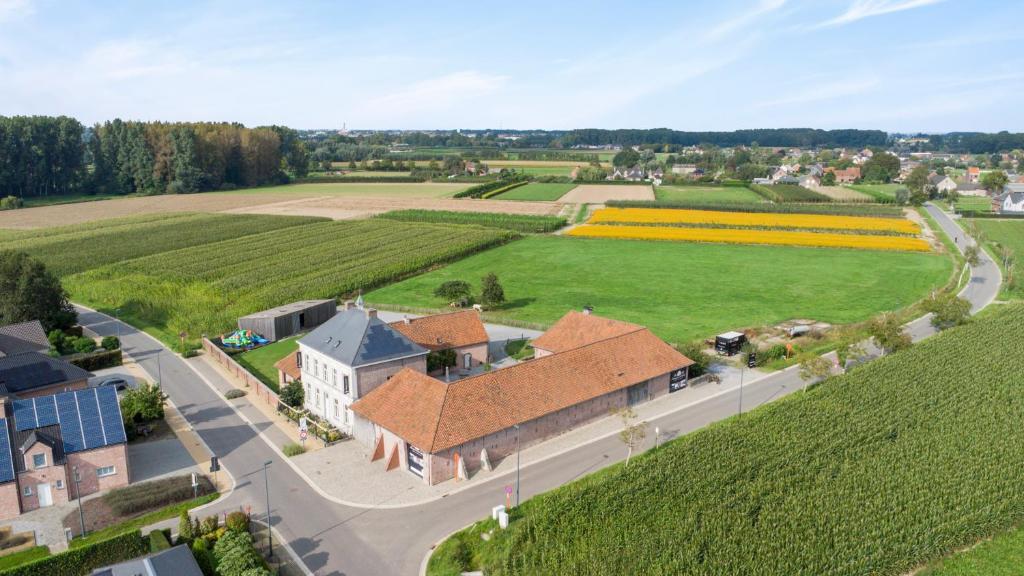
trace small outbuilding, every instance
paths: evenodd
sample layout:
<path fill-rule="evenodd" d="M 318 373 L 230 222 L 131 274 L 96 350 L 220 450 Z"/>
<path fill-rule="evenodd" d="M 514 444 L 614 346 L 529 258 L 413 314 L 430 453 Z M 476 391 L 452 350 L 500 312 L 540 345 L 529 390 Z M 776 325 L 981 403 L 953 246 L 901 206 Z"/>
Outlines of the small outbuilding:
<path fill-rule="evenodd" d="M 718 354 L 729 356 L 739 353 L 746 340 L 745 334 L 739 332 L 731 331 L 717 336 L 715 340 L 715 349 Z"/>
<path fill-rule="evenodd" d="M 243 330 L 250 330 L 271 341 L 279 340 L 318 327 L 336 314 L 337 310 L 336 301 L 332 299 L 300 301 L 244 316 L 238 319 L 238 327 Z"/>

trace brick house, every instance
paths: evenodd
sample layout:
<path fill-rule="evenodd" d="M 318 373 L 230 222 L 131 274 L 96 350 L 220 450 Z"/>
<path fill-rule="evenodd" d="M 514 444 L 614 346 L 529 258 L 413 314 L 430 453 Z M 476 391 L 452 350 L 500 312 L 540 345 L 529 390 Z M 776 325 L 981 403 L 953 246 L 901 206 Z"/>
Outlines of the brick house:
<path fill-rule="evenodd" d="M 37 320 L 8 325 L 0 327 L 0 395 L 22 398 L 47 395 L 65 391 L 85 388 L 91 373 L 65 361 L 48 356 L 50 345 L 41 323 Z"/>
<path fill-rule="evenodd" d="M 65 503 L 77 497 L 75 475 L 78 471 L 78 486 L 83 496 L 127 485 L 129 481 L 125 434 L 116 392 L 113 388 L 102 387 L 4 402 L 4 418 L 0 418 L 4 433 L 0 434 L 0 519 L 9 519 L 38 508 Z"/>
<path fill-rule="evenodd" d="M 427 316 L 411 319 L 407 317 L 400 321 L 392 322 L 390 326 L 416 344 L 434 353 L 451 349 L 455 354 L 457 367 L 465 371 L 488 362 L 488 349 L 489 339 L 479 314 L 476 310 L 463 310 L 447 313 Z"/>
<path fill-rule="evenodd" d="M 340 430 L 353 435 L 353 420 L 349 409 L 351 404 L 385 382 L 401 369 L 408 368 L 425 373 L 428 350 L 412 341 L 390 325 L 378 318 L 376 309 L 364 309 L 349 300 L 335 316 L 299 340 L 297 352 L 292 355 L 292 360 L 285 359 L 280 364 L 288 369 L 281 379 L 300 379 L 305 385 L 304 407 L 314 414 L 325 419 Z"/>
<path fill-rule="evenodd" d="M 31 352 L 45 354 L 49 351 L 50 345 L 45 332 L 41 324 L 38 320 L 0 326 L 0 357 L 11 356 L 22 353 Z"/>
<path fill-rule="evenodd" d="M 844 184 L 853 183 L 861 178 L 861 170 L 859 166 L 854 166 L 846 169 L 836 169 L 832 167 L 825 168 L 825 173 L 834 173 L 836 184 Z"/>
<path fill-rule="evenodd" d="M 539 347 L 535 360 L 447 383 L 412 369 L 404 369 L 351 406 L 357 420 L 367 424 L 359 427 L 370 432 L 356 437 L 373 450 L 373 460 L 383 460 L 387 470 L 403 468 L 430 485 L 484 468 L 484 454 L 491 463 L 513 454 L 516 445 L 528 446 L 619 409 L 686 388 L 691 361 L 643 327 L 573 311 L 535 341 Z"/>

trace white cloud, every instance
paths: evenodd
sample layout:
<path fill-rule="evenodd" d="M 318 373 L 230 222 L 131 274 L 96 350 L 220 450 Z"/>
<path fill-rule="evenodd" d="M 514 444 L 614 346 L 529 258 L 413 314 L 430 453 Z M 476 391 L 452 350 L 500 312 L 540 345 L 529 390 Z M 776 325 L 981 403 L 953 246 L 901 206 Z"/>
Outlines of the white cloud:
<path fill-rule="evenodd" d="M 865 18 L 887 14 L 922 7 L 938 3 L 945 0 L 854 0 L 846 12 L 832 19 L 817 24 L 814 28 L 832 27 L 845 25 Z"/>
<path fill-rule="evenodd" d="M 782 8 L 785 4 L 787 0 L 760 0 L 757 6 L 751 10 L 746 10 L 735 16 L 720 23 L 709 30 L 704 37 L 707 40 L 714 40 L 731 33 L 752 23 L 765 16 Z"/>
<path fill-rule="evenodd" d="M 877 77 L 866 77 L 861 79 L 841 80 L 824 83 L 808 83 L 798 91 L 786 97 L 759 102 L 755 106 L 760 108 L 781 106 L 795 104 L 802 104 L 829 100 L 849 96 L 861 94 L 869 91 L 881 83 Z"/>
<path fill-rule="evenodd" d="M 32 15 L 35 11 L 34 0 L 0 0 L 0 23 L 9 22 Z"/>

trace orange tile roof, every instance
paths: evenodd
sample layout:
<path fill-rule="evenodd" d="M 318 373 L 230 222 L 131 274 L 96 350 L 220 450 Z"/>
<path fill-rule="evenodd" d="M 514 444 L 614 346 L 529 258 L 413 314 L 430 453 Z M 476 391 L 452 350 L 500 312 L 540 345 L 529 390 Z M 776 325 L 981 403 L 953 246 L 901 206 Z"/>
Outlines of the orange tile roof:
<path fill-rule="evenodd" d="M 475 310 L 465 310 L 409 319 L 390 323 L 390 326 L 417 344 L 431 350 L 438 350 L 466 346 L 488 342 L 488 337 L 479 315 Z"/>
<path fill-rule="evenodd" d="M 649 330 L 643 328 L 584 346 L 447 384 L 409 368 L 404 369 L 351 406 L 353 411 L 387 429 L 429 453 L 436 453 L 621 389 L 693 364 L 690 360 L 652 334 Z"/>
<path fill-rule="evenodd" d="M 298 351 L 294 351 L 274 364 L 274 367 L 283 372 L 293 379 L 297 380 L 301 378 L 301 369 L 299 368 L 297 360 L 298 356 Z"/>
<path fill-rule="evenodd" d="M 603 340 L 636 331 L 646 329 L 641 326 L 598 316 L 577 311 L 570 311 L 543 334 L 532 342 L 533 347 L 555 353 L 562 352 Z"/>

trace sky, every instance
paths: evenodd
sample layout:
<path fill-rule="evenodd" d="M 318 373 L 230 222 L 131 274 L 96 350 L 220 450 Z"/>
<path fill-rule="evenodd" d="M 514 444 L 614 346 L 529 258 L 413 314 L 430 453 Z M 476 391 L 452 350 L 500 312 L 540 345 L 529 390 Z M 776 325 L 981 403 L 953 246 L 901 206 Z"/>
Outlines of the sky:
<path fill-rule="evenodd" d="M 681 130 L 723 130 L 790 127 L 882 129 L 891 132 L 1024 131 L 1024 26 L 1024 2 L 1017 0 L 831 0 L 521 1 L 497 3 L 431 1 L 240 2 L 0 0 L 0 115 L 68 115 L 90 124 L 114 118 L 174 121 L 236 121 L 250 126 L 278 124 L 299 128 L 402 129 L 504 128 L 542 129 L 666 127 Z"/>

